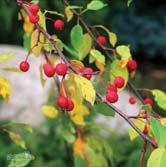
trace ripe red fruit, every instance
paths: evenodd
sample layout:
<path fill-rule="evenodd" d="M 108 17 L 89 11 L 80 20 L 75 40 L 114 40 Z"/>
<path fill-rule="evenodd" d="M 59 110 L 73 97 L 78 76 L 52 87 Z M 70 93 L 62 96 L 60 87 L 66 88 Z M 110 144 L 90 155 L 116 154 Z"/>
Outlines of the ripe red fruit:
<path fill-rule="evenodd" d="M 58 19 L 54 21 L 54 28 L 57 30 L 62 30 L 64 27 L 64 21 L 60 19 Z"/>
<path fill-rule="evenodd" d="M 68 105 L 68 99 L 64 96 L 59 96 L 56 101 L 57 105 L 62 109 L 66 109 Z"/>
<path fill-rule="evenodd" d="M 43 66 L 44 72 L 47 77 L 53 77 L 55 73 L 54 67 L 50 64 L 44 64 Z"/>
<path fill-rule="evenodd" d="M 114 85 L 118 88 L 122 88 L 124 86 L 125 82 L 124 78 L 120 76 L 116 76 L 118 77 L 115 77 L 114 81 Z"/>
<path fill-rule="evenodd" d="M 39 17 L 40 16 L 36 15 L 31 14 L 29 17 L 31 23 L 35 24 L 36 23 L 39 21 Z"/>
<path fill-rule="evenodd" d="M 72 100 L 70 99 L 68 99 L 68 102 L 66 110 L 68 111 L 72 111 L 74 108 L 74 104 Z"/>
<path fill-rule="evenodd" d="M 137 62 L 134 60 L 132 59 L 128 61 L 127 66 L 129 72 L 132 72 L 136 70 L 137 68 Z"/>
<path fill-rule="evenodd" d="M 92 78 L 93 70 L 92 68 L 83 68 L 82 71 L 83 74 L 84 72 L 83 77 L 84 77 L 89 80 Z"/>
<path fill-rule="evenodd" d="M 30 66 L 28 62 L 26 61 L 22 61 L 19 66 L 19 67 L 22 72 L 27 72 L 29 70 Z"/>
<path fill-rule="evenodd" d="M 118 101 L 118 94 L 115 92 L 110 92 L 106 94 L 106 100 L 111 103 L 114 103 Z"/>
<path fill-rule="evenodd" d="M 39 10 L 39 5 L 37 4 L 33 4 L 35 3 L 31 4 L 30 3 L 29 10 L 31 13 L 31 14 L 36 15 L 37 15 L 37 14 Z"/>
<path fill-rule="evenodd" d="M 130 105 L 131 104 L 135 104 L 136 102 L 136 101 L 135 97 L 130 97 L 129 100 Z"/>
<path fill-rule="evenodd" d="M 56 65 L 55 70 L 56 73 L 61 76 L 65 76 L 67 72 L 68 69 L 66 64 L 62 63 L 60 63 Z"/>
<path fill-rule="evenodd" d="M 107 40 L 105 36 L 98 36 L 97 39 L 98 43 L 102 44 L 100 45 L 105 45 L 107 42 Z"/>
<path fill-rule="evenodd" d="M 143 134 L 147 135 L 148 133 L 148 126 L 145 124 L 143 132 Z"/>
<path fill-rule="evenodd" d="M 153 105 L 153 100 L 150 98 L 145 98 L 144 101 L 145 104 L 149 105 Z"/>
<path fill-rule="evenodd" d="M 108 84 L 106 91 L 107 93 L 112 92 L 117 92 L 117 89 L 115 85 L 113 84 Z"/>

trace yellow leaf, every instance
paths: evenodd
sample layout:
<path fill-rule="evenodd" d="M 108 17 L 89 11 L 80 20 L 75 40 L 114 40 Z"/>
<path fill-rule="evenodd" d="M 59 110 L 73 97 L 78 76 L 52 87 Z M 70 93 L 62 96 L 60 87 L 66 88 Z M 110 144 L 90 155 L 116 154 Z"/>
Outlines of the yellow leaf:
<path fill-rule="evenodd" d="M 31 23 L 29 19 L 29 16 L 25 16 L 24 19 L 24 23 L 23 27 L 25 32 L 28 33 L 32 32 L 34 28 L 34 24 Z"/>
<path fill-rule="evenodd" d="M 114 47 L 117 41 L 117 37 L 115 33 L 111 32 L 107 33 L 109 34 L 109 40 L 113 47 Z"/>
<path fill-rule="evenodd" d="M 103 64 L 96 60 L 95 62 L 96 66 L 100 71 L 100 74 L 105 71 L 105 69 L 104 64 Z"/>
<path fill-rule="evenodd" d="M 88 108 L 84 105 L 83 104 L 82 102 L 77 101 L 77 99 L 72 99 L 72 100 L 74 103 L 74 109 L 69 113 L 70 115 L 71 120 L 76 124 L 82 126 L 86 125 L 85 124 L 84 117 L 89 114 L 89 112 Z"/>
<path fill-rule="evenodd" d="M 84 65 L 81 61 L 77 60 L 71 60 L 70 62 L 73 67 L 77 69 L 80 69 L 84 67 Z"/>
<path fill-rule="evenodd" d="M 41 42 L 43 43 L 44 41 L 44 37 L 42 33 L 39 33 L 39 31 L 37 29 L 33 31 L 31 37 L 31 48 L 33 53 L 37 56 L 39 56 L 41 52 L 42 46 L 44 46 L 40 43 L 39 42 L 40 41 Z M 38 38 L 40 40 L 38 41 Z"/>
<path fill-rule="evenodd" d="M 45 85 L 46 80 L 44 79 L 43 74 L 43 68 L 41 64 L 40 69 L 40 81 L 43 88 Z"/>
<path fill-rule="evenodd" d="M 14 53 L 9 53 L 1 55 L 0 56 L 0 63 L 5 61 L 13 57 Z"/>
<path fill-rule="evenodd" d="M 19 68 L 11 67 L 2 67 L 1 69 L 5 71 L 16 72 L 21 72 Z"/>
<path fill-rule="evenodd" d="M 79 88 L 82 95 L 84 99 L 88 101 L 90 103 L 92 104 L 90 105 L 94 105 L 95 100 L 96 96 L 96 94 L 93 86 L 90 80 L 88 80 L 85 78 L 81 76 L 77 75 L 76 74 L 74 78 L 77 86 Z"/>
<path fill-rule="evenodd" d="M 65 8 L 65 13 L 67 18 L 67 22 L 68 22 L 72 19 L 74 15 L 72 11 L 69 6 Z"/>
<path fill-rule="evenodd" d="M 128 46 L 124 45 L 121 45 L 116 47 L 116 51 L 119 55 L 121 58 L 121 59 L 125 60 L 129 60 L 131 57 L 130 48 Z"/>
<path fill-rule="evenodd" d="M 49 118 L 55 118 L 57 116 L 58 112 L 55 108 L 54 106 L 49 105 L 45 105 L 41 107 L 43 108 L 41 109 L 44 115 L 48 117 Z"/>
<path fill-rule="evenodd" d="M 11 94 L 11 87 L 8 80 L 4 78 L 0 78 L 0 94 L 4 99 L 8 100 Z"/>
<path fill-rule="evenodd" d="M 19 146 L 25 149 L 26 149 L 26 145 L 24 140 L 23 140 L 19 134 L 11 132 L 9 132 L 9 136 L 14 143 Z"/>

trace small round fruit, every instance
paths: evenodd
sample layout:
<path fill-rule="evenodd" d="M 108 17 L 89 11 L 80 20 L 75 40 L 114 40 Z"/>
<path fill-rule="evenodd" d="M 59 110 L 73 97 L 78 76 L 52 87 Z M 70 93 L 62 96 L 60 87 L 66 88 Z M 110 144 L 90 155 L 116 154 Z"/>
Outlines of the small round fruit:
<path fill-rule="evenodd" d="M 39 17 L 40 16 L 36 15 L 31 14 L 29 17 L 31 23 L 35 24 L 38 23 L 39 19 Z"/>
<path fill-rule="evenodd" d="M 113 84 L 108 84 L 106 91 L 107 93 L 112 92 L 117 92 L 117 87 Z"/>
<path fill-rule="evenodd" d="M 129 100 L 130 105 L 131 104 L 135 104 L 136 102 L 136 98 L 134 97 L 130 97 Z"/>
<path fill-rule="evenodd" d="M 92 78 L 93 70 L 92 68 L 83 68 L 82 73 L 84 73 L 83 76 L 84 77 L 89 80 Z"/>
<path fill-rule="evenodd" d="M 29 70 L 30 66 L 28 62 L 26 61 L 22 61 L 19 66 L 21 71 L 23 72 L 27 72 Z"/>
<path fill-rule="evenodd" d="M 114 85 L 118 88 L 122 88 L 124 86 L 125 82 L 124 78 L 120 76 L 116 76 L 118 77 L 115 77 L 114 81 Z"/>
<path fill-rule="evenodd" d="M 70 99 L 68 99 L 68 102 L 66 110 L 68 111 L 72 111 L 74 108 L 74 104 L 72 100 Z"/>
<path fill-rule="evenodd" d="M 137 62 L 133 59 L 132 59 L 128 61 L 127 66 L 129 72 L 132 72 L 136 70 L 137 68 Z"/>
<path fill-rule="evenodd" d="M 64 21 L 60 19 L 58 19 L 54 21 L 54 28 L 57 30 L 63 30 L 64 26 Z"/>
<path fill-rule="evenodd" d="M 153 100 L 150 98 L 145 98 L 144 101 L 145 104 L 149 105 L 153 105 Z"/>
<path fill-rule="evenodd" d="M 148 133 L 148 126 L 145 124 L 143 132 L 143 134 L 147 135 Z"/>
<path fill-rule="evenodd" d="M 68 99 L 64 96 L 59 96 L 56 101 L 57 105 L 62 109 L 66 109 L 68 105 Z"/>
<path fill-rule="evenodd" d="M 39 10 L 39 5 L 37 4 L 33 4 L 35 3 L 31 4 L 30 3 L 29 10 L 31 13 L 31 14 L 36 15 L 37 15 L 37 14 Z"/>
<path fill-rule="evenodd" d="M 61 76 L 65 76 L 67 72 L 68 69 L 66 64 L 62 63 L 60 63 L 56 65 L 55 70 L 56 73 Z"/>
<path fill-rule="evenodd" d="M 118 100 L 118 94 L 115 92 L 110 92 L 106 94 L 106 100 L 111 103 L 116 103 Z"/>
<path fill-rule="evenodd" d="M 50 64 L 46 63 L 48 64 L 44 64 L 43 66 L 44 72 L 47 77 L 53 77 L 55 73 L 54 67 Z"/>
<path fill-rule="evenodd" d="M 98 36 L 97 39 L 98 43 L 102 44 L 100 45 L 105 45 L 107 42 L 107 40 L 105 36 Z"/>

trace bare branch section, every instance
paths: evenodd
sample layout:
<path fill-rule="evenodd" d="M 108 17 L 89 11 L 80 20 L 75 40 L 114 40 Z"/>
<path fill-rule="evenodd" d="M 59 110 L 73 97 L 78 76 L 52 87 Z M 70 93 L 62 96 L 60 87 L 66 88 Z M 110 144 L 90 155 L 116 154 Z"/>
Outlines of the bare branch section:
<path fill-rule="evenodd" d="M 106 104 L 111 108 L 128 123 L 144 140 L 148 142 L 155 148 L 157 148 L 157 145 L 151 141 L 151 140 L 148 136 L 143 134 L 141 130 L 129 119 L 127 115 L 122 112 L 117 108 L 113 105 L 105 100 L 105 99 L 101 94 L 97 93 L 96 94 L 96 95 L 100 101 L 101 101 Z M 61 58 L 74 73 L 79 75 L 80 74 L 70 63 L 64 55 L 57 45 L 56 41 L 53 40 L 50 34 L 43 29 L 37 22 L 35 25 L 36 29 L 38 29 L 40 33 L 42 33 L 50 42 L 56 50 L 58 54 L 59 58 Z M 18 0 L 17 1 L 18 6 L 19 6 L 29 15 L 30 13 L 27 7 L 27 4 L 24 3 L 24 1 Z M 66 0 L 63 1 L 67 2 Z"/>

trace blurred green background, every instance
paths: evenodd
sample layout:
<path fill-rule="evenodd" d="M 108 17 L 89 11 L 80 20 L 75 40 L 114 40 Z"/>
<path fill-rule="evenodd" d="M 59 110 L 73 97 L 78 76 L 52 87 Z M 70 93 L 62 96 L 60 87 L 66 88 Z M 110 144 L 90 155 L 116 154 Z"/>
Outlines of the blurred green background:
<path fill-rule="evenodd" d="M 105 8 L 100 11 L 87 13 L 84 18 L 88 24 L 103 24 L 118 35 L 118 44 L 130 44 L 132 52 L 140 67 L 137 77 L 133 82 L 138 86 L 153 88 L 158 88 L 166 90 L 165 84 L 166 78 L 166 65 L 165 67 L 166 57 L 166 1 L 146 0 L 142 1 L 138 0 L 133 0 L 130 7 L 127 7 L 127 0 L 102 0 L 108 3 L 110 7 Z M 60 136 L 54 128 L 57 124 L 58 127 L 58 121 L 52 122 L 46 121 L 43 126 L 47 128 L 47 133 L 38 129 L 31 135 L 24 134 L 30 151 L 35 155 L 39 161 L 35 161 L 29 166 L 36 167 L 72 167 L 72 164 L 65 165 L 70 158 L 71 150 L 71 146 L 66 147 L 66 142 L 59 140 Z M 18 22 L 18 9 L 14 0 L 0 0 L 0 44 L 23 45 L 23 35 L 22 22 Z M 127 135 L 120 135 L 114 132 L 111 132 L 111 136 L 107 136 L 105 139 L 111 146 L 113 154 L 111 165 L 117 167 L 135 167 L 139 166 L 138 162 L 140 153 L 140 149 L 142 146 L 142 140 L 139 139 L 129 143 L 129 139 Z M 20 152 L 21 150 L 6 137 L 2 133 L 0 136 L 0 167 L 5 167 L 8 162 L 6 160 L 6 154 Z M 60 0 L 40 0 L 40 5 L 42 9 L 56 10 L 63 13 L 63 6 Z M 63 34 L 59 33 L 64 42 L 69 40 L 65 38 L 73 25 L 72 22 L 67 25 Z M 85 6 L 89 0 L 70 0 L 71 4 L 77 4 Z M 51 33 L 55 33 L 53 29 L 52 24 L 48 23 L 48 29 Z M 65 147 L 69 152 L 66 153 Z M 53 16 L 53 18 L 58 18 L 57 16 Z M 99 136 L 99 138 L 103 138 L 103 136 Z"/>

